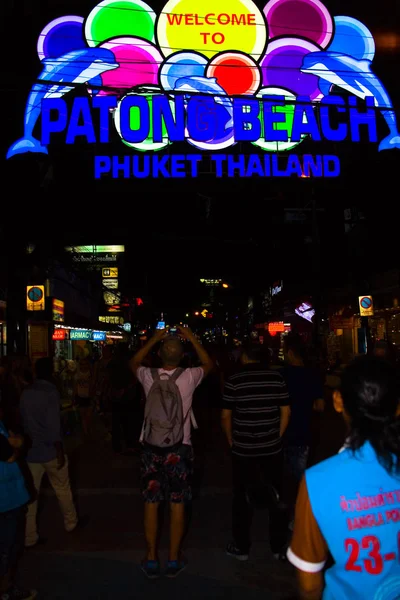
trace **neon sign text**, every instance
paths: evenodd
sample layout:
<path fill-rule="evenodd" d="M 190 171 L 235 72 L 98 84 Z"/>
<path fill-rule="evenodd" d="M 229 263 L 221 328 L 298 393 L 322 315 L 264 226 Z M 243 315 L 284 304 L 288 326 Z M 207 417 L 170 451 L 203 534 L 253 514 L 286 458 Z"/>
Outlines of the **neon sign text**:
<path fill-rule="evenodd" d="M 135 152 L 161 152 L 176 142 L 185 142 L 199 151 L 213 153 L 243 143 L 253 144 L 259 153 L 289 153 L 304 142 L 379 142 L 378 151 L 400 149 L 400 135 L 395 111 L 389 93 L 374 72 L 375 44 L 372 34 L 364 24 L 352 17 L 332 15 L 321 0 L 268 0 L 262 11 L 250 0 L 202 0 L 200 13 L 197 0 L 168 0 L 158 15 L 144 0 L 101 0 L 86 17 L 73 15 L 57 18 L 43 29 L 38 40 L 37 51 L 41 66 L 26 103 L 23 135 L 8 148 L 7 159 L 26 152 L 47 154 L 54 141 L 70 144 L 83 140 L 90 144 L 108 144 L 111 139 L 111 119 L 121 142 Z M 71 91 L 77 93 L 72 102 L 65 102 Z M 93 116 L 101 122 L 98 130 L 94 125 Z M 386 129 L 381 136 L 380 125 Z"/>
<path fill-rule="evenodd" d="M 241 177 L 289 177 L 293 176 L 336 177 L 340 176 L 340 161 L 338 157 L 333 155 L 307 155 L 301 156 L 294 154 L 283 155 L 281 162 L 277 155 L 242 154 L 232 155 L 220 153 L 222 154 L 212 154 L 210 157 L 216 176 Z M 100 179 L 104 175 L 111 175 L 112 179 L 123 178 L 175 178 L 198 177 L 200 164 L 203 158 L 202 154 L 180 155 L 150 155 L 96 156 L 94 170 L 96 179 Z"/>

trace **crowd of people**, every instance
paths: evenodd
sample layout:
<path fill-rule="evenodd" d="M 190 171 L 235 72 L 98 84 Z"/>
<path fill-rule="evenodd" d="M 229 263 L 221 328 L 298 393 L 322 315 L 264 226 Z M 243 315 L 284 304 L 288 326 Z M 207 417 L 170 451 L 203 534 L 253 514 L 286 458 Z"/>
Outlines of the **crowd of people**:
<path fill-rule="evenodd" d="M 197 426 L 193 399 L 198 392 L 205 401 L 205 409 L 220 410 L 221 430 L 232 458 L 232 538 L 226 545 L 226 554 L 240 561 L 247 561 L 251 552 L 251 524 L 254 510 L 261 506 L 269 509 L 269 541 L 274 559 L 291 561 L 298 574 L 299 598 L 313 600 L 367 599 L 392 600 L 400 599 L 400 435 L 399 382 L 396 368 L 381 356 L 360 357 L 347 367 L 333 398 L 335 411 L 343 414 L 348 433 L 340 453 L 309 468 L 312 441 L 311 418 L 325 409 L 322 375 L 308 365 L 302 337 L 291 333 L 284 337 L 284 364 L 271 364 L 271 355 L 258 341 L 250 338 L 237 353 L 209 351 L 188 327 L 180 327 L 172 336 L 167 330 L 156 330 L 152 338 L 134 353 L 122 344 L 113 354 L 108 346 L 95 364 L 84 358 L 79 362 L 74 385 L 74 404 L 80 413 L 84 440 L 92 436 L 93 410 L 97 411 L 110 433 L 114 452 L 140 456 L 146 551 L 141 567 L 147 578 L 156 579 L 163 573 L 158 552 L 160 506 L 167 502 L 170 510 L 170 538 L 166 577 L 175 578 L 188 566 L 181 547 L 186 525 L 186 509 L 192 498 L 193 453 L 191 433 Z M 36 592 L 23 590 L 15 585 L 16 564 L 22 549 L 42 543 L 37 522 L 37 499 L 43 477 L 46 473 L 58 499 L 66 531 L 72 534 L 88 520 L 77 513 L 72 496 L 60 417 L 61 404 L 51 359 L 39 359 L 33 373 L 24 361 L 12 362 L 0 371 L 2 396 L 0 422 L 0 600 L 36 598 Z"/>

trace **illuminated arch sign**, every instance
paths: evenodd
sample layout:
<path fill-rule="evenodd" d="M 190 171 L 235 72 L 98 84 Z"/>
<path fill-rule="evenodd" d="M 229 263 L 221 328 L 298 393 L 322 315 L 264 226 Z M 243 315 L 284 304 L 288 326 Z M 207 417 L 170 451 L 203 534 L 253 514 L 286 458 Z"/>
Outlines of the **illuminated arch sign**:
<path fill-rule="evenodd" d="M 114 177 L 177 177 L 196 176 L 204 152 L 208 152 L 215 163 L 216 174 L 278 176 L 298 175 L 337 176 L 341 169 L 337 156 L 299 156 L 290 152 L 305 140 L 338 142 L 345 141 L 359 142 L 362 137 L 379 144 L 379 151 L 400 148 L 396 117 L 390 97 L 372 67 L 375 51 L 374 39 L 366 26 L 350 16 L 332 16 L 321 0 L 269 0 L 262 11 L 250 0 L 169 0 L 158 15 L 142 0 L 103 0 L 86 16 L 64 16 L 53 21 L 40 33 L 37 50 L 42 69 L 27 101 L 23 136 L 9 148 L 7 158 L 30 152 L 47 154 L 50 144 L 58 138 L 70 144 L 83 139 L 88 143 L 107 144 L 114 128 L 125 146 L 135 152 L 122 157 L 101 155 L 95 157 L 95 178 L 109 173 Z M 238 154 L 228 152 L 239 142 L 246 142 L 254 153 Z M 186 141 L 189 154 L 172 154 L 170 145 Z M 67 105 L 65 96 L 77 87 L 84 92 Z M 386 122 L 386 136 L 378 140 L 378 121 Z M 277 153 L 288 152 L 285 168 L 278 165 Z M 168 148 L 168 154 L 157 152 Z"/>

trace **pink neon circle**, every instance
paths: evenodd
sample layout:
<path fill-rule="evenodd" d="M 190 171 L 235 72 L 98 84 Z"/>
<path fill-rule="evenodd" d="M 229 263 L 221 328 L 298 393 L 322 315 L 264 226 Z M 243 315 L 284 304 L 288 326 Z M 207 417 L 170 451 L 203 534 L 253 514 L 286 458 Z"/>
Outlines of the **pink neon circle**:
<path fill-rule="evenodd" d="M 264 13 L 268 23 L 269 35 L 270 39 L 280 36 L 299 36 L 317 44 L 322 48 L 326 48 L 332 39 L 333 31 L 333 20 L 328 10 L 320 0 L 270 0 L 264 8 Z"/>
<path fill-rule="evenodd" d="M 158 85 L 158 71 L 163 59 L 159 51 L 152 43 L 137 37 L 123 37 L 119 38 L 115 38 L 104 43 L 99 47 L 111 50 L 120 66 L 112 71 L 105 72 L 101 75 L 103 84 L 106 87 L 120 89 L 130 89 L 136 86 L 145 84 L 152 85 Z M 117 92 L 112 90 L 103 90 L 99 93 L 103 95 L 116 94 Z"/>

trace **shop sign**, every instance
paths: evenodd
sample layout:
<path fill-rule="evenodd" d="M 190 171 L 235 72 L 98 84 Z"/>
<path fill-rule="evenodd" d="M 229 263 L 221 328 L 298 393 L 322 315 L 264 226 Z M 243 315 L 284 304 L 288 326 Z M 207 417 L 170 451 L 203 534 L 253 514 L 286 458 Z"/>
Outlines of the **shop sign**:
<path fill-rule="evenodd" d="M 103 298 L 106 305 L 111 306 L 111 307 L 119 303 L 121 298 L 118 292 L 114 292 L 106 291 L 103 294 Z"/>
<path fill-rule="evenodd" d="M 113 324 L 122 325 L 124 324 L 124 318 L 120 316 L 115 316 L 108 315 L 104 316 L 99 316 L 99 320 L 100 322 Z"/>
<path fill-rule="evenodd" d="M 27 287 L 26 297 L 27 309 L 29 311 L 45 311 L 45 289 L 43 285 L 32 285 Z"/>
<path fill-rule="evenodd" d="M 375 44 L 372 34 L 364 24 L 353 17 L 332 15 L 321 0 L 269 0 L 261 12 L 252 0 L 226 0 L 199 2 L 195 0 L 168 0 L 158 13 L 142 0 L 102 0 L 86 16 L 66 16 L 55 19 L 44 28 L 38 37 L 37 52 L 41 65 L 26 104 L 23 136 L 8 149 L 7 158 L 30 152 L 48 154 L 50 146 L 56 141 L 67 144 L 109 144 L 115 133 L 134 154 L 120 156 L 101 153 L 94 157 L 94 178 L 171 178 L 197 177 L 204 153 L 209 153 L 216 176 L 304 177 L 334 177 L 340 175 L 340 159 L 337 155 L 318 154 L 318 146 L 330 141 L 334 147 L 341 142 L 379 142 L 378 151 L 400 148 L 395 112 L 390 96 L 374 70 Z M 171 151 L 171 144 L 183 142 L 197 153 L 177 154 Z M 242 143 L 252 145 L 255 153 L 231 154 L 231 148 Z M 316 149 L 317 155 L 301 155 L 297 153 L 305 139 Z M 377 133 L 381 126 L 386 129 L 383 138 Z M 67 95 L 71 92 L 75 95 L 70 103 Z"/>
<path fill-rule="evenodd" d="M 125 245 L 89 245 L 87 246 L 76 246 L 72 247 L 70 246 L 66 248 L 66 251 L 72 252 L 78 254 L 96 254 L 119 253 L 125 253 Z"/>
<path fill-rule="evenodd" d="M 103 282 L 103 286 L 107 288 L 108 289 L 118 289 L 118 279 L 104 279 Z"/>
<path fill-rule="evenodd" d="M 52 306 L 53 304 L 53 321 L 58 322 L 64 322 L 64 312 L 65 306 L 63 301 L 57 299 L 53 299 Z"/>
<path fill-rule="evenodd" d="M 66 338 L 67 331 L 64 329 L 55 329 L 52 338 L 54 340 L 65 340 Z"/>
<path fill-rule="evenodd" d="M 270 322 L 272 323 L 268 323 L 268 331 L 271 336 L 275 336 L 277 333 L 281 333 L 285 332 L 285 326 L 284 322 Z"/>
<path fill-rule="evenodd" d="M 105 278 L 118 278 L 118 267 L 111 267 L 109 268 L 103 268 L 102 271 L 102 277 Z"/>
<path fill-rule="evenodd" d="M 333 316 L 329 318 L 329 320 L 330 328 L 334 330 L 341 329 L 353 329 L 353 328 L 355 324 L 354 317 Z"/>
<path fill-rule="evenodd" d="M 373 300 L 372 296 L 359 296 L 359 302 L 360 316 L 362 317 L 366 317 L 373 316 L 374 314 L 374 309 Z"/>
<path fill-rule="evenodd" d="M 107 246 L 84 246 L 72 247 L 70 246 L 65 248 L 66 251 L 72 253 L 72 257 L 73 261 L 90 267 L 101 268 L 105 265 L 112 264 L 116 264 L 120 256 L 124 251 L 124 246 L 112 245 Z"/>
<path fill-rule="evenodd" d="M 71 329 L 70 332 L 70 339 L 73 340 L 91 340 L 92 335 L 92 331 L 91 330 L 79 329 Z"/>
<path fill-rule="evenodd" d="M 92 340 L 95 341 L 105 341 L 106 339 L 106 332 L 100 331 L 93 331 L 92 336 Z"/>

